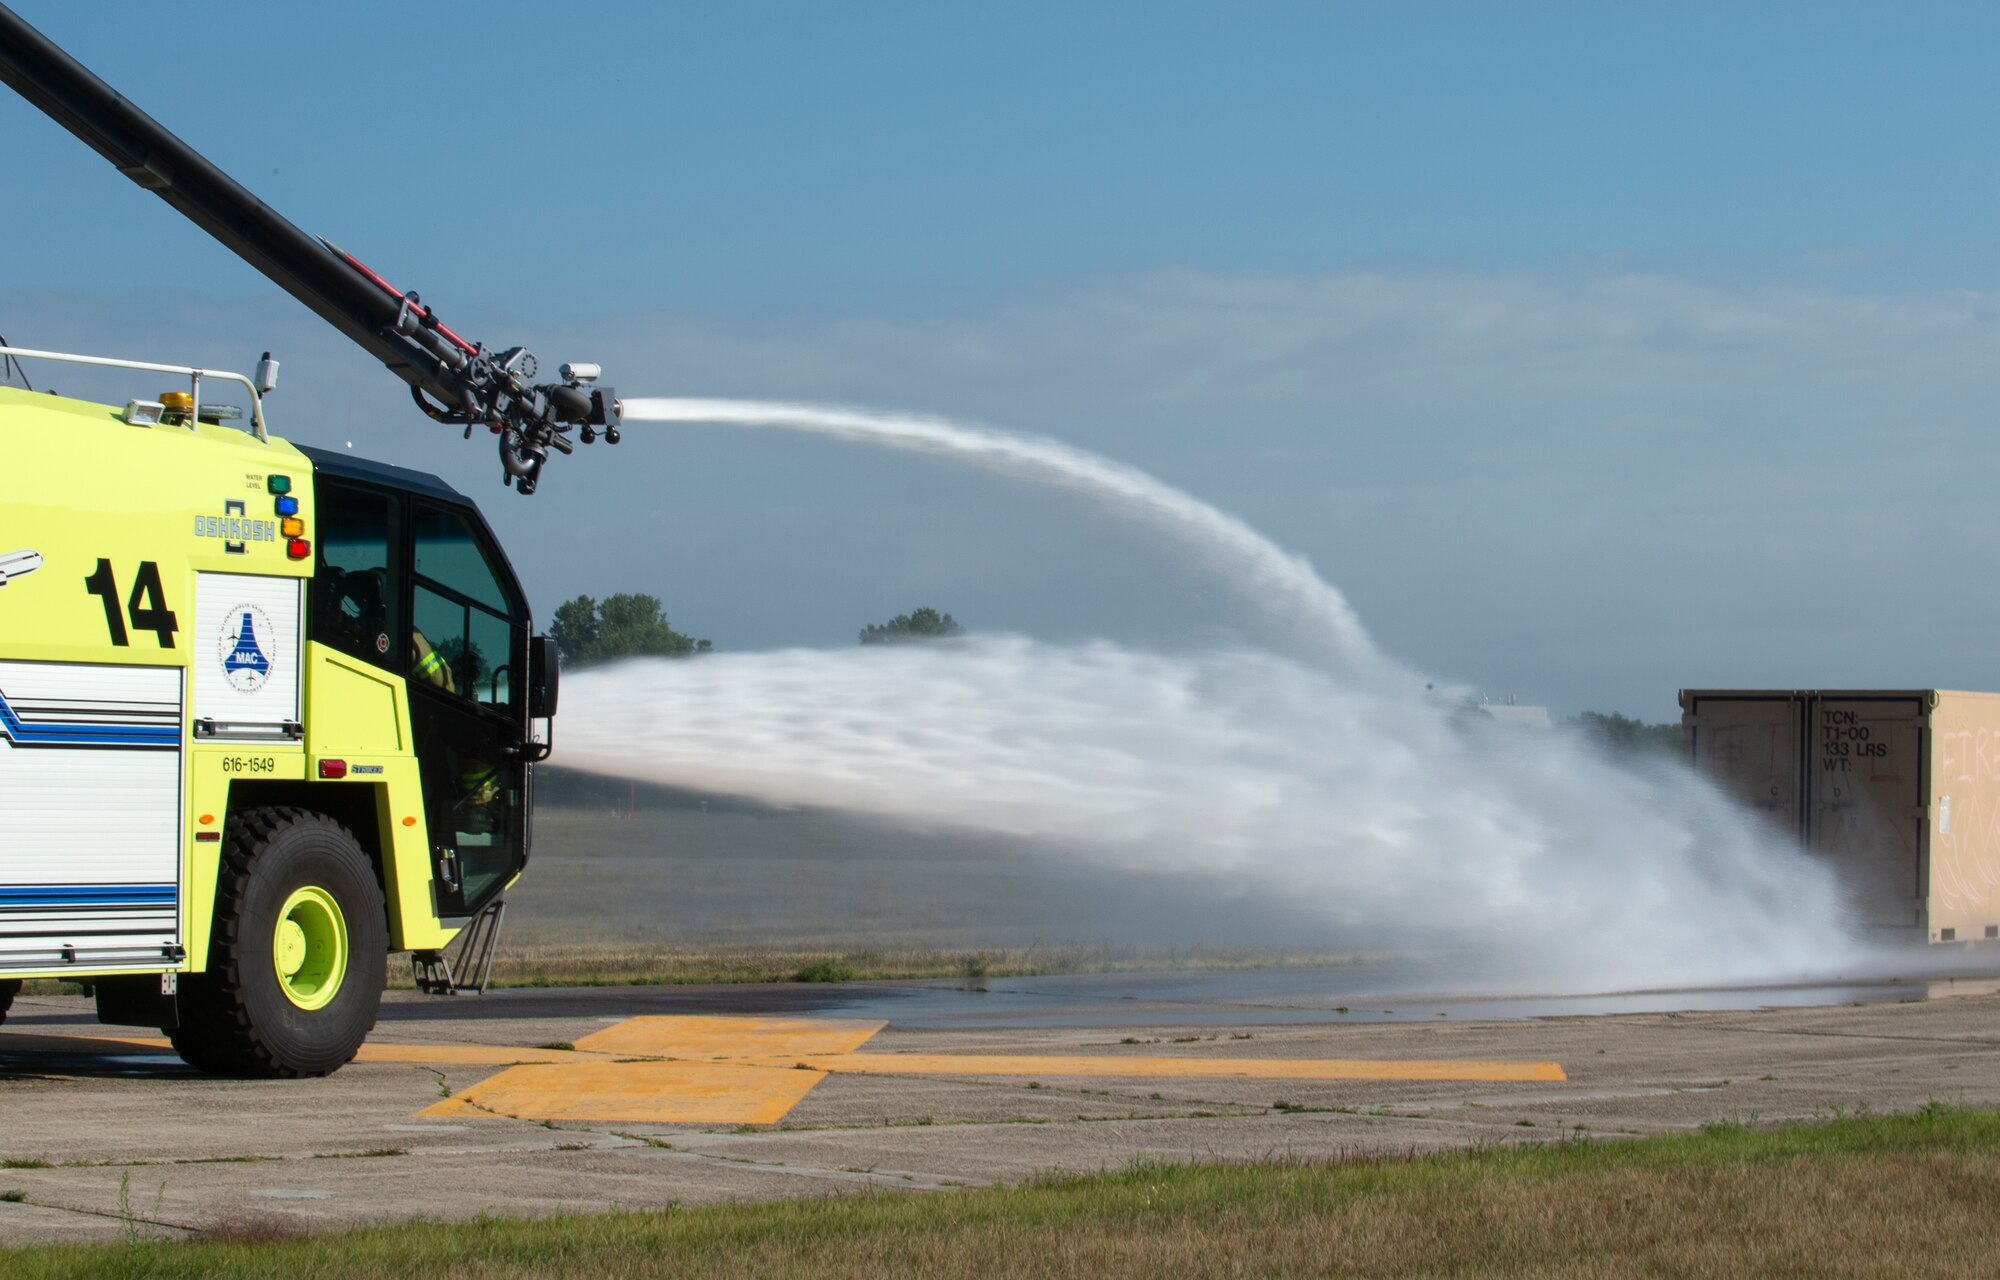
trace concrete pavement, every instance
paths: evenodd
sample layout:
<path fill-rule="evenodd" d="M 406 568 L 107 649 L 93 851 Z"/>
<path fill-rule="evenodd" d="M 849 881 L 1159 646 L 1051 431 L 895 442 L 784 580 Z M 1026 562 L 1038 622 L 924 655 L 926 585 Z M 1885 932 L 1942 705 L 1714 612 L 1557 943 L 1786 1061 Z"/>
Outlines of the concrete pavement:
<path fill-rule="evenodd" d="M 96 1025 L 80 997 L 21 997 L 0 1034 L 0 1197 L 0 1243 L 324 1228 L 372 1221 L 651 1206 L 1009 1182 L 1047 1170 L 1092 1171 L 1137 1161 L 1306 1157 L 1658 1132 L 1726 1119 L 1776 1120 L 1859 1109 L 1904 1110 L 1938 1099 L 2000 1107 L 2000 994 L 1979 982 L 1915 989 L 1906 999 L 1809 1007 L 1470 1020 L 1451 1015 L 1356 1023 L 1330 1012 L 1289 1010 L 1274 1022 L 1245 1007 L 1235 1022 L 1173 1017 L 1183 1006 L 1130 1000 L 1096 1025 L 938 1025 L 946 1019 L 855 1021 L 840 994 L 787 987 L 609 989 L 447 1003 L 395 992 L 363 1059 L 325 1080 L 278 1082 L 203 1079 L 142 1035 Z M 636 1101 L 603 1101 L 601 1118 L 548 1118 L 493 1082 L 522 1069 L 560 1073 L 590 1066 Z M 766 1121 L 658 1118 L 660 1100 L 721 1070 L 725 1096 L 747 1070 L 784 1086 Z M 1509 1070 L 1439 1071 L 1435 1063 L 1507 1064 Z M 736 1034 L 762 1023 L 778 1039 Z"/>

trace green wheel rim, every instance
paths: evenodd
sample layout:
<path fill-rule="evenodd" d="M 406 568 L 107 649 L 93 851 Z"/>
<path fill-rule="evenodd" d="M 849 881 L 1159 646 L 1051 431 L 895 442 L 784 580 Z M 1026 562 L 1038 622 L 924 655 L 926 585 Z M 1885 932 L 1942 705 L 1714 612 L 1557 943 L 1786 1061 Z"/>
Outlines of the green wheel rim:
<path fill-rule="evenodd" d="M 272 955 L 274 968 L 281 989 L 292 1003 L 305 1011 L 322 1008 L 334 998 L 342 983 L 348 963 L 348 932 L 342 912 L 332 895 L 317 886 L 304 886 L 294 891 L 283 905 L 274 932 Z"/>

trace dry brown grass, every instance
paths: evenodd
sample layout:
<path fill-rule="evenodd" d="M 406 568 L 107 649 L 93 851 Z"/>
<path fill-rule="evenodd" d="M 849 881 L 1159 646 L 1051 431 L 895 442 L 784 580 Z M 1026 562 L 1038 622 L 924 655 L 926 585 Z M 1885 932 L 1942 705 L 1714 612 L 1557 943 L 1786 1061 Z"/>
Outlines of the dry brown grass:
<path fill-rule="evenodd" d="M 2000 1203 L 2000 1116 L 1932 1106 L 1916 1116 L 1855 1118 L 1759 1131 L 1730 1125 L 1672 1138 L 1476 1151 L 1409 1159 L 1134 1169 L 1092 1178 L 1039 1181 L 1023 1188 L 952 1194 L 870 1195 L 802 1203 L 384 1228 L 290 1243 L 33 1250 L 0 1255 L 0 1269 L 23 1280 L 88 1275 L 333 1277 L 602 1276 L 1044 1277 L 1432 1276 L 1602 1278 L 1669 1276 L 1925 1277 L 1994 1275 L 1994 1206 Z"/>
<path fill-rule="evenodd" d="M 222 1218 L 207 1224 L 197 1234 L 196 1240 L 201 1243 L 231 1245 L 256 1245 L 298 1241 L 306 1238 L 312 1233 L 295 1220 L 273 1215 L 257 1215 L 245 1213 Z"/>
<path fill-rule="evenodd" d="M 503 943 L 491 974 L 494 986 L 578 986 L 954 978 L 974 981 L 990 977 L 1184 970 L 1222 971 L 1324 967 L 1355 963 L 1361 959 L 1351 952 L 1078 946 L 953 949 L 929 947 L 880 948 L 800 945 L 785 947 L 675 947 L 599 941 Z M 398 964 L 390 970 L 391 986 L 411 987 L 408 969 Z"/>

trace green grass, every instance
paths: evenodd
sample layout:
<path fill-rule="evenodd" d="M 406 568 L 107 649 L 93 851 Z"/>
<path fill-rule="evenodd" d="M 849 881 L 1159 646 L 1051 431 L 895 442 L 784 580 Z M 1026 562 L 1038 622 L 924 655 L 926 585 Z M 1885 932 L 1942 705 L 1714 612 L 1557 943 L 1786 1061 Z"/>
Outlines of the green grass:
<path fill-rule="evenodd" d="M 1369 1275 L 1615 1277 L 1672 1275 L 1911 1276 L 1992 1274 L 1993 1206 L 2000 1203 L 2000 1115 L 1935 1105 L 1908 1116 L 1857 1116 L 1786 1126 L 1723 1125 L 1688 1134 L 1620 1142 L 1571 1141 L 1412 1158 L 1135 1168 L 1093 1177 L 1038 1179 L 1021 1188 L 933 1194 L 870 1194 L 802 1202 L 447 1224 L 411 1224 L 283 1241 L 268 1222 L 223 1223 L 211 1241 L 0 1251 L 0 1271 L 17 1280 L 75 1276 L 271 1276 L 286 1280 L 570 1275 L 875 1277 Z"/>
<path fill-rule="evenodd" d="M 833 959 L 822 959 L 803 966 L 791 975 L 791 981 L 810 983 L 835 983 L 852 981 L 856 977 L 853 970 Z"/>

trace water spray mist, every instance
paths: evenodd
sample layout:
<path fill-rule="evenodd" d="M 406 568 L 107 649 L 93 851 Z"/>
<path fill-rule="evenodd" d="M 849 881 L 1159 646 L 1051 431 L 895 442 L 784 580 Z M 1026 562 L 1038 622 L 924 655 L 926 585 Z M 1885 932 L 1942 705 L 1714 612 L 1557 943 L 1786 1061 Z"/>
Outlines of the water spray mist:
<path fill-rule="evenodd" d="M 1018 637 L 983 637 L 931 646 L 714 655 L 694 661 L 642 660 L 578 674 L 566 684 L 562 765 L 708 792 L 1030 836 L 1061 855 L 1149 875 L 1200 873 L 1318 913 L 1334 946 L 1358 937 L 1476 959 L 1470 984 L 1571 990 L 1767 981 L 1827 973 L 1853 957 L 1838 887 L 1825 869 L 1761 830 L 1692 772 L 1664 764 L 1646 773 L 1614 764 L 1571 735 L 1510 730 L 1427 690 L 1426 681 L 1377 651 L 1343 596 L 1310 568 L 1235 518 L 1136 470 L 1060 443 L 932 419 L 801 405 L 712 400 L 627 399 L 626 421 L 698 422 L 799 431 L 945 456 L 1084 494 L 1106 509 L 1165 531 L 1275 614 L 1274 624 L 1322 656 L 1313 663 L 1245 649 L 1164 655 L 1103 643 L 1058 648 Z"/>

